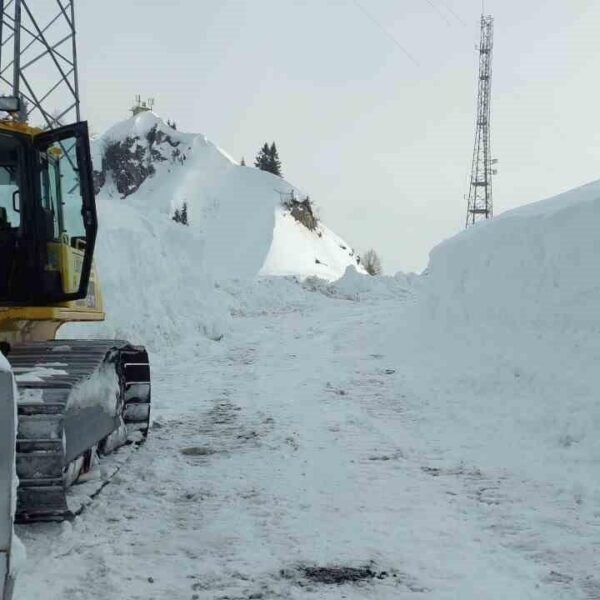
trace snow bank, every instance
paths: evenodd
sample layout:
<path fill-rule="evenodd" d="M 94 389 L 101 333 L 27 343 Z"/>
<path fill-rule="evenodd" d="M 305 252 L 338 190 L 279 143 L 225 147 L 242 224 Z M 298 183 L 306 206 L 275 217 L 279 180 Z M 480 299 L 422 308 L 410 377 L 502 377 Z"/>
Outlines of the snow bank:
<path fill-rule="evenodd" d="M 144 210 L 139 200 L 123 201 L 101 195 L 98 204 L 100 228 L 97 242 L 96 259 L 105 305 L 106 321 L 102 323 L 69 324 L 61 328 L 61 337 L 106 337 L 127 339 L 133 343 L 143 343 L 153 351 L 163 347 L 172 348 L 188 335 L 218 340 L 228 328 L 228 316 L 216 297 L 212 280 L 202 266 L 203 240 L 192 230 L 177 224 L 149 208 Z"/>
<path fill-rule="evenodd" d="M 600 501 L 600 485 L 595 466 L 600 458 L 600 410 L 597 399 L 597 375 L 600 352 L 600 183 L 594 183 L 558 197 L 519 209 L 462 233 L 436 247 L 431 253 L 429 268 L 422 279 L 417 301 L 402 322 L 398 322 L 385 347 L 402 364 L 407 364 L 406 381 L 414 393 L 414 408 L 420 419 L 436 421 L 442 461 L 453 467 L 466 459 L 493 470 L 511 469 L 528 477 L 549 481 L 572 496 L 575 502 Z M 423 397 L 423 381 L 428 381 L 429 392 Z"/>
<path fill-rule="evenodd" d="M 600 314 L 597 309 L 600 298 L 600 246 L 597 233 L 600 220 L 600 183 L 596 182 L 554 198 L 505 213 L 493 221 L 470 229 L 441 244 L 431 252 L 428 287 L 433 311 L 443 313 L 447 320 L 458 320 L 462 323 L 493 322 L 516 330 L 526 326 L 556 330 L 561 328 L 587 330 L 600 326 Z"/>

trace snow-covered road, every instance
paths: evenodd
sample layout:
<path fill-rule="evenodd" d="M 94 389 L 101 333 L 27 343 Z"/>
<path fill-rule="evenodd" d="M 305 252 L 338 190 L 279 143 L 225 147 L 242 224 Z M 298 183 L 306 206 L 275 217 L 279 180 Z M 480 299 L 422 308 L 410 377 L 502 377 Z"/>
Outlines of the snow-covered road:
<path fill-rule="evenodd" d="M 600 583 L 597 578 L 600 514 L 569 500 L 548 481 L 533 480 L 507 468 L 497 469 L 477 463 L 478 449 L 463 433 L 470 427 L 427 404 L 441 391 L 425 379 L 415 388 L 420 373 L 427 372 L 426 354 L 388 354 L 390 315 L 400 322 L 408 301 L 402 288 L 358 301 L 328 295 L 290 283 L 297 288 L 287 306 L 237 312 L 231 334 L 219 342 L 191 339 L 171 350 L 170 356 L 155 356 L 153 370 L 155 423 L 149 438 L 80 517 L 73 522 L 18 529 L 28 549 L 28 561 L 18 581 L 16 600 L 240 599 L 345 598 L 549 599 L 600 598 Z M 447 426 L 457 428 L 451 436 L 441 434 Z M 410 346 L 411 340 L 398 338 L 397 345 Z"/>

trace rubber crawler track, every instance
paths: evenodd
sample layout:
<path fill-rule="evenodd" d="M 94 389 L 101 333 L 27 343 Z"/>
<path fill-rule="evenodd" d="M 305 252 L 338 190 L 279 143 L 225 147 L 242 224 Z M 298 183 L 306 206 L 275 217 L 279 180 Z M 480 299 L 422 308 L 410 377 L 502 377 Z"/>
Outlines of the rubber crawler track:
<path fill-rule="evenodd" d="M 19 391 L 17 448 L 17 473 L 19 477 L 16 518 L 18 523 L 45 520 L 60 520 L 74 516 L 68 508 L 66 494 L 74 470 L 85 469 L 93 451 L 101 455 L 112 450 L 138 430 L 137 441 L 143 440 L 148 432 L 150 412 L 150 373 L 148 357 L 144 348 L 119 340 L 59 340 L 47 342 L 20 344 L 12 347 L 7 357 L 13 367 Z M 71 398 L 86 383 L 87 397 L 84 403 L 74 403 Z M 113 386 L 101 385 L 109 372 L 109 381 L 115 381 L 110 372 L 116 373 L 118 392 Z"/>

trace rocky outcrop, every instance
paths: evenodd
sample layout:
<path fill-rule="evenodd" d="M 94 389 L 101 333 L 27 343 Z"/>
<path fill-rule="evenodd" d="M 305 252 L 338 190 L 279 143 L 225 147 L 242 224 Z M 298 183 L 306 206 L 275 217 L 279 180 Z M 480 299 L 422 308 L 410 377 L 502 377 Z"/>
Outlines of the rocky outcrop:
<path fill-rule="evenodd" d="M 118 192 L 124 198 L 137 191 L 146 179 L 155 174 L 155 163 L 169 161 L 173 163 L 178 162 L 182 164 L 186 160 L 186 156 L 179 147 L 181 142 L 174 139 L 155 125 L 142 138 L 136 137 L 127 137 L 123 140 L 107 141 L 102 151 L 101 170 L 94 170 L 94 186 L 97 194 L 110 177 L 113 181 Z"/>

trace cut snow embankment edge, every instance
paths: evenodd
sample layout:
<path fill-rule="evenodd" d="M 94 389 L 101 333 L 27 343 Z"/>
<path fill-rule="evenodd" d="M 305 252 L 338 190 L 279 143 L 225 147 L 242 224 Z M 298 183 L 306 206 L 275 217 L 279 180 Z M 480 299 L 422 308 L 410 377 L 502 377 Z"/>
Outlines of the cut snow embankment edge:
<path fill-rule="evenodd" d="M 430 264 L 401 323 L 397 321 L 384 345 L 386 355 L 396 357 L 398 368 L 407 365 L 402 393 L 419 397 L 420 419 L 428 415 L 439 423 L 440 446 L 445 463 L 469 461 L 491 471 L 509 469 L 527 478 L 544 480 L 572 495 L 577 503 L 600 499 L 600 486 L 591 466 L 600 456 L 600 414 L 596 399 L 596 374 L 600 351 L 600 248 L 597 232 L 600 228 L 600 183 L 593 183 L 555 198 L 523 207 L 447 240 L 432 250 Z M 421 381 L 429 381 L 430 393 L 420 399 Z"/>

